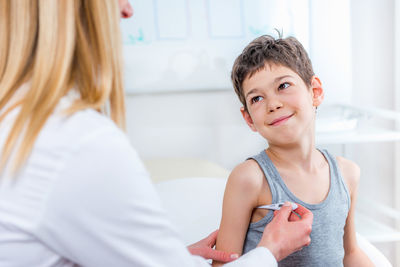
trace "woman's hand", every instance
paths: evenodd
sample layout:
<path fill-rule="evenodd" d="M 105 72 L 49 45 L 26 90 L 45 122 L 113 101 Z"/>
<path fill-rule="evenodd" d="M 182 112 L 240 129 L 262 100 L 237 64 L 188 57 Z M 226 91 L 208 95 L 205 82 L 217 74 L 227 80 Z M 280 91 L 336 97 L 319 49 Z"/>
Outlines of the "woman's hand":
<path fill-rule="evenodd" d="M 311 211 L 298 204 L 298 207 L 295 211 L 300 217 L 292 213 L 292 208 L 290 203 L 286 202 L 284 206 L 278 211 L 274 212 L 274 219 L 266 226 L 261 240 L 258 246 L 263 246 L 269 249 L 278 262 L 292 253 L 299 250 L 303 247 L 309 245 L 311 241 L 310 236 L 312 229 L 313 215 Z"/>
<path fill-rule="evenodd" d="M 238 258 L 238 254 L 234 253 L 230 253 L 213 249 L 214 245 L 215 247 L 216 239 L 218 234 L 218 230 L 215 231 L 205 238 L 187 247 L 189 251 L 192 255 L 197 255 L 202 257 L 206 259 L 210 259 L 215 260 L 219 262 L 229 262 L 234 260 Z"/>

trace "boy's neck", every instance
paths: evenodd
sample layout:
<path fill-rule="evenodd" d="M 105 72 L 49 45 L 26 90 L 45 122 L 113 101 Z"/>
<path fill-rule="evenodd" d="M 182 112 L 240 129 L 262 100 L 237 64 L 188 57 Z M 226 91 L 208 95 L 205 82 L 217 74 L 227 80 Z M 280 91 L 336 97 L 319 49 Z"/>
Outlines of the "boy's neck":
<path fill-rule="evenodd" d="M 276 166 L 293 169 L 293 170 L 298 169 L 309 172 L 313 171 L 321 166 L 321 153 L 316 149 L 314 144 L 310 144 L 307 146 L 292 146 L 283 148 L 279 146 L 270 145 L 266 150 L 267 154 Z M 326 161 L 322 158 L 324 163 Z"/>

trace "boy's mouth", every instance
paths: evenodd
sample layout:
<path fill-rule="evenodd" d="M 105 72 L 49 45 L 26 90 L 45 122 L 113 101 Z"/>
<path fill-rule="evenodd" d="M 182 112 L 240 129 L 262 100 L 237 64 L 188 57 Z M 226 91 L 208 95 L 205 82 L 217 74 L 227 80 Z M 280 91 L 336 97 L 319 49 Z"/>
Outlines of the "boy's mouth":
<path fill-rule="evenodd" d="M 293 116 L 295 114 L 290 114 L 292 115 L 284 116 L 280 117 L 274 120 L 270 123 L 268 124 L 271 126 L 277 126 L 284 123 L 285 122 Z"/>

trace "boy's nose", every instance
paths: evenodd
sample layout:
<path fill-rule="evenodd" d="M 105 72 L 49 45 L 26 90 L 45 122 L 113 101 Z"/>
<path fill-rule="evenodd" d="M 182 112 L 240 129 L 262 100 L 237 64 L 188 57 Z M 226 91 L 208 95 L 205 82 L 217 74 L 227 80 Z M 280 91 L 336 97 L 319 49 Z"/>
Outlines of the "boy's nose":
<path fill-rule="evenodd" d="M 278 102 L 273 102 L 275 103 L 270 103 L 267 108 L 269 112 L 270 113 L 274 112 L 282 107 L 282 103 Z"/>

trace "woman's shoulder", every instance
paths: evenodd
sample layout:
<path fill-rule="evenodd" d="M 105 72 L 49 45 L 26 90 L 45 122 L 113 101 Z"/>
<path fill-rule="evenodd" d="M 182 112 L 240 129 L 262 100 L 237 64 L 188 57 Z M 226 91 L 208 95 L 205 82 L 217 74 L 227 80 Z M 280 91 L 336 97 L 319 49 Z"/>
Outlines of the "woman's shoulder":
<path fill-rule="evenodd" d="M 101 146 L 105 142 L 109 142 L 115 139 L 127 141 L 125 133 L 108 117 L 92 109 L 83 109 L 85 110 L 78 111 L 70 115 L 59 114 L 55 114 L 50 117 L 43 128 L 37 141 L 39 143 L 43 141 L 54 149 L 56 147 L 67 147 L 69 148 L 74 147 L 86 142 L 90 139 L 97 140 Z"/>
<path fill-rule="evenodd" d="M 92 108 L 87 108 L 74 112 L 71 114 L 67 112 L 79 98 L 79 93 L 74 90 L 70 90 L 60 101 L 43 128 L 43 132 L 47 132 L 51 135 L 61 138 L 65 138 L 70 140 L 76 142 L 89 136 L 98 134 L 99 133 L 107 131 L 109 133 L 113 132 L 114 134 L 119 135 L 124 134 L 113 121 L 107 116 Z"/>
<path fill-rule="evenodd" d="M 106 116 L 92 109 L 85 109 L 68 116 L 58 115 L 52 115 L 48 120 L 42 129 L 36 141 L 32 151 L 31 158 L 41 162 L 53 162 L 52 166 L 56 166 L 63 165 L 72 158 L 77 157 L 85 158 L 95 163 L 104 159 L 110 167 L 117 161 L 125 161 L 126 157 L 136 162 L 140 162 L 138 155 L 132 146 L 126 134 L 110 119 Z M 81 169 L 84 166 L 79 165 Z"/>
<path fill-rule="evenodd" d="M 145 177 L 149 176 L 137 152 L 132 146 L 127 136 L 111 119 L 92 109 L 87 109 L 76 112 L 71 116 L 56 118 L 48 123 L 35 144 L 32 156 L 41 162 L 42 169 L 49 169 L 53 174 L 52 176 L 56 185 L 64 185 L 59 187 L 72 189 L 81 184 L 86 184 L 86 187 L 95 187 L 97 183 L 108 186 L 101 190 L 112 190 L 114 187 L 120 190 L 120 186 L 135 176 Z M 38 164 L 28 166 L 37 168 Z M 50 161 L 52 167 L 47 166 Z"/>
<path fill-rule="evenodd" d="M 91 133 L 99 131 L 103 131 L 107 129 L 108 131 L 112 131 L 116 133 L 118 132 L 122 132 L 114 122 L 107 116 L 93 109 L 88 108 L 80 111 L 75 112 L 74 114 L 62 116 L 58 123 L 64 124 L 67 130 L 80 132 L 81 133 Z"/>

